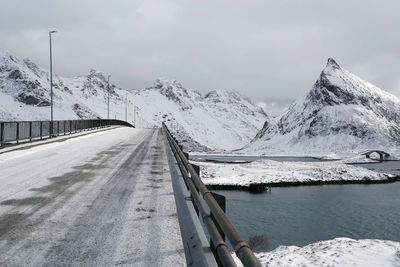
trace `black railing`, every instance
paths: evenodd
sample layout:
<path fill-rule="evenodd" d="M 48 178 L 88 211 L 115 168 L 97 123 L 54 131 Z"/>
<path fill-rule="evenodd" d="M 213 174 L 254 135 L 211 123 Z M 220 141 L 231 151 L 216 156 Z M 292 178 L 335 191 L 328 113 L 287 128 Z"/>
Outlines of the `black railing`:
<path fill-rule="evenodd" d="M 224 240 L 224 235 L 228 238 L 238 257 L 242 262 L 244 266 L 255 266 L 260 267 L 261 265 L 258 259 L 257 259 L 247 243 L 243 239 L 240 234 L 230 221 L 214 197 L 212 192 L 208 190 L 200 178 L 198 173 L 188 160 L 188 155 L 182 151 L 182 148 L 171 134 L 165 124 L 163 123 L 162 127 L 181 171 L 187 187 L 190 190 L 192 202 L 202 222 L 206 228 L 211 240 L 211 248 L 219 266 L 236 266 L 227 245 Z"/>
<path fill-rule="evenodd" d="M 1 147 L 7 144 L 17 144 L 21 142 L 29 142 L 35 140 L 39 140 L 52 137 L 74 133 L 87 130 L 116 125 L 133 127 L 130 123 L 119 120 L 106 120 L 98 119 L 96 120 L 76 120 L 46 121 L 18 121 L 0 122 L 0 147 Z"/>

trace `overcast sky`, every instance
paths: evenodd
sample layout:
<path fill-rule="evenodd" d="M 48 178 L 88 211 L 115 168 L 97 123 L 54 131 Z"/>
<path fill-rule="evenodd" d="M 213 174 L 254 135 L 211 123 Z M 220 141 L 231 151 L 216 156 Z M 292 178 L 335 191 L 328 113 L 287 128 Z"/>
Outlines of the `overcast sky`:
<path fill-rule="evenodd" d="M 114 83 L 126 89 L 149 87 L 158 76 L 179 80 L 184 87 L 205 92 L 215 89 L 234 89 L 249 97 L 255 102 L 265 102 L 267 107 L 277 113 L 295 99 L 302 96 L 310 89 L 325 65 L 328 57 L 333 57 L 340 65 L 366 80 L 396 95 L 400 96 L 400 14 L 400 0 L 385 1 L 351 0 L 344 1 L 312 0 L 293 1 L 279 0 L 270 1 L 252 0 L 110 0 L 0 0 L 0 48 L 9 50 L 19 56 L 30 58 L 44 68 L 48 68 L 48 30 L 58 30 L 54 37 L 54 72 L 61 76 L 73 76 L 87 74 L 90 67 L 111 74 Z"/>

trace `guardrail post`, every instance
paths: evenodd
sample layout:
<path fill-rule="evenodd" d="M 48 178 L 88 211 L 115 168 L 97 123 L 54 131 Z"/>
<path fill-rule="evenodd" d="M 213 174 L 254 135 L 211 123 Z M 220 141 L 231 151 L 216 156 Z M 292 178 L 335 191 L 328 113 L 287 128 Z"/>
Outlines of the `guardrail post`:
<path fill-rule="evenodd" d="M 72 132 L 72 121 L 69 121 L 69 125 L 70 123 L 69 128 L 70 126 L 69 130 L 70 128 L 70 135 Z"/>
<path fill-rule="evenodd" d="M 17 122 L 16 125 L 16 143 L 19 144 L 19 122 Z"/>
<path fill-rule="evenodd" d="M 4 135 L 4 123 L 3 121 L 0 125 L 0 146 L 3 146 L 4 144 L 4 138 L 5 140 Z"/>
<path fill-rule="evenodd" d="M 43 123 L 44 122 L 40 121 L 40 140 L 42 140 L 43 136 Z"/>
<path fill-rule="evenodd" d="M 183 153 L 187 160 L 188 159 L 189 161 L 189 153 L 185 152 L 183 152 Z"/>
<path fill-rule="evenodd" d="M 59 136 L 60 128 L 60 123 L 61 122 L 57 121 L 57 136 Z"/>
<path fill-rule="evenodd" d="M 225 214 L 226 210 L 226 200 L 225 196 L 212 192 L 211 193 L 216 201 L 217 203 L 223 211 Z M 216 226 L 224 242 L 225 241 L 225 235 L 218 222 L 211 212 L 211 218 Z M 210 248 L 214 255 L 219 266 L 222 266 L 222 263 L 221 263 L 214 244 L 213 243 L 211 239 L 210 240 Z"/>
<path fill-rule="evenodd" d="M 29 139 L 31 143 L 32 140 L 32 121 L 30 121 L 29 124 Z"/>
<path fill-rule="evenodd" d="M 199 175 L 200 177 L 200 167 L 198 165 L 192 164 L 190 165 L 192 165 L 194 169 L 198 176 Z"/>
<path fill-rule="evenodd" d="M 64 131 L 63 135 L 66 135 L 66 122 L 64 119 L 63 124 L 63 131 Z"/>

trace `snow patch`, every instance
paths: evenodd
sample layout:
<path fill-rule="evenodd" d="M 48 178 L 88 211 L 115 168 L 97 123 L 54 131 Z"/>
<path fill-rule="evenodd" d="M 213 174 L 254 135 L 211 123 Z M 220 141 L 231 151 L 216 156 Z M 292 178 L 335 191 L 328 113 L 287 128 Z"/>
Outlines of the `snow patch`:
<path fill-rule="evenodd" d="M 275 184 L 276 183 L 318 182 L 343 181 L 358 181 L 385 180 L 394 176 L 390 174 L 380 173 L 360 167 L 349 165 L 339 161 L 309 162 L 281 162 L 263 159 L 248 163 L 226 164 L 220 163 L 196 162 L 192 161 L 193 164 L 200 166 L 201 178 L 206 185 L 226 185 L 249 186 L 250 184 L 261 183 Z"/>
<path fill-rule="evenodd" d="M 362 267 L 369 266 L 400 266 L 400 243 L 393 241 L 370 239 L 355 240 L 348 238 L 334 238 L 336 239 L 317 242 L 303 247 L 291 246 L 281 246 L 270 252 L 254 253 L 263 266 L 316 266 L 320 267 L 327 266 L 358 266 Z M 238 266 L 243 266 L 237 256 L 233 255 Z"/>

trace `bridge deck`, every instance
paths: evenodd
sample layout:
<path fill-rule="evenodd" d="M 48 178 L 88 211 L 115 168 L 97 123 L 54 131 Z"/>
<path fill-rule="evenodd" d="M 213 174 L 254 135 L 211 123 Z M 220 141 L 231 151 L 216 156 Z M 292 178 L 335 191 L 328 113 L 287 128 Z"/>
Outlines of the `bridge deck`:
<path fill-rule="evenodd" d="M 93 266 L 127 265 L 144 266 L 174 266 L 185 265 L 185 260 L 164 144 L 160 130 L 150 130 L 126 128 L 116 128 L 59 142 L 37 146 L 27 149 L 0 154 L 0 263 L 7 265 L 30 266 L 47 265 L 51 266 L 59 264 Z"/>

